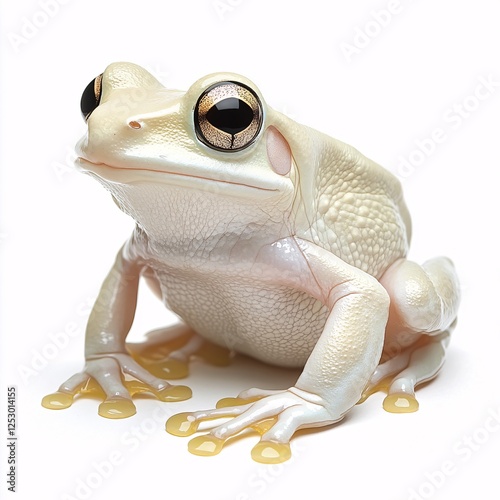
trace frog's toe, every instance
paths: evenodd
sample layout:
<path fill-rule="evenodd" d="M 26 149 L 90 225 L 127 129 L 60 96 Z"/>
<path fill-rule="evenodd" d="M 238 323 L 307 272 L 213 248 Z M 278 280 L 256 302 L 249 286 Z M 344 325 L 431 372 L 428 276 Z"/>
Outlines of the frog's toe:
<path fill-rule="evenodd" d="M 283 393 L 283 390 L 272 390 L 256 388 L 251 388 L 246 390 L 239 393 L 237 398 L 256 400 L 261 399 L 265 397 Z"/>
<path fill-rule="evenodd" d="M 99 406 L 98 410 L 98 414 L 102 417 L 112 419 L 118 419 L 127 418 L 134 415 L 136 412 L 136 408 L 131 399 L 117 397 L 115 398 L 109 398 L 102 402 Z"/>
<path fill-rule="evenodd" d="M 380 381 L 371 381 L 367 386 L 361 395 L 361 396 L 357 403 L 358 405 L 363 403 L 372 395 L 380 391 L 387 391 L 391 381 L 390 377 L 389 379 L 384 379 Z"/>
<path fill-rule="evenodd" d="M 384 399 L 383 404 L 383 408 L 387 411 L 393 413 L 409 413 L 417 411 L 419 407 L 419 404 L 415 397 L 409 394 L 401 393 L 394 393 L 389 395 Z"/>
<path fill-rule="evenodd" d="M 276 464 L 284 462 L 291 458 L 291 451 L 290 444 L 270 441 L 261 440 L 252 450 L 251 455 L 254 460 L 260 463 L 269 464 Z"/>
<path fill-rule="evenodd" d="M 226 441 L 248 427 L 258 431 L 262 434 L 270 428 L 267 425 L 260 429 L 258 420 L 253 423 L 245 420 L 241 421 L 238 418 L 245 413 L 251 404 L 247 399 L 238 405 L 234 405 L 236 398 L 225 398 L 231 400 L 232 406 L 219 406 L 215 409 L 195 412 L 188 412 L 176 414 L 168 419 L 166 423 L 166 431 L 173 435 L 183 437 L 192 435 L 198 431 L 199 425 L 203 422 L 208 422 L 214 420 L 233 418 L 225 424 L 217 426 L 209 433 L 196 437 L 189 441 L 188 446 L 188 450 L 193 454 L 201 456 L 213 456 L 220 453 Z"/>
<path fill-rule="evenodd" d="M 209 364 L 215 366 L 221 367 L 230 365 L 232 360 L 233 354 L 229 349 L 208 342 L 206 340 L 195 354 Z"/>
<path fill-rule="evenodd" d="M 48 409 L 57 410 L 69 408 L 73 403 L 76 396 L 83 393 L 95 394 L 97 389 L 96 384 L 93 384 L 90 376 L 83 372 L 79 372 L 71 377 L 62 384 L 61 385 L 56 392 L 44 396 L 41 403 L 43 407 Z"/>
<path fill-rule="evenodd" d="M 267 464 L 279 464 L 291 458 L 291 451 L 290 444 L 270 441 L 261 440 L 252 450 L 251 456 L 256 462 Z M 221 452 L 227 440 L 215 436 L 211 433 L 200 436 L 198 436 L 190 440 L 188 444 L 188 451 L 194 455 L 203 456 L 215 456 Z"/>
<path fill-rule="evenodd" d="M 135 395 L 145 393 L 165 402 L 182 401 L 188 399 L 193 395 L 189 387 L 181 385 L 171 385 L 165 380 L 154 376 L 128 355 L 122 353 L 111 355 L 107 354 L 88 360 L 84 371 L 76 374 L 59 387 L 58 391 L 44 397 L 41 404 L 47 409 L 61 409 L 68 408 L 77 397 L 92 397 L 101 401 L 98 412 L 99 415 L 106 418 L 117 419 L 130 417 L 136 413 L 136 408 L 132 400 Z"/>
<path fill-rule="evenodd" d="M 42 406 L 48 409 L 53 409 L 57 410 L 61 409 L 65 409 L 69 407 L 73 404 L 74 395 L 63 392 L 57 391 L 56 392 L 45 396 L 42 400 Z"/>
<path fill-rule="evenodd" d="M 186 378 L 189 374 L 189 367 L 188 363 L 177 359 L 167 358 L 160 361 L 153 361 L 142 358 L 138 358 L 137 361 L 153 375 L 162 379 L 177 379 Z"/>
<path fill-rule="evenodd" d="M 397 379 L 393 380 L 389 378 L 370 385 L 364 390 L 357 404 L 361 404 L 369 398 L 373 394 L 379 391 L 383 391 L 388 393 L 383 402 L 383 408 L 387 411 L 393 413 L 408 413 L 417 411 L 419 407 L 418 401 L 416 400 L 413 385 L 407 381 L 403 382 Z"/>
<path fill-rule="evenodd" d="M 158 361 L 164 359 L 171 353 L 187 344 L 192 337 L 196 335 L 195 332 L 184 324 L 176 324 L 170 326 L 153 330 L 147 333 L 144 340 L 138 343 L 128 342 L 126 345 L 127 349 L 134 358 L 141 358 L 147 361 Z"/>
<path fill-rule="evenodd" d="M 166 425 L 166 431 L 170 434 L 177 436 L 182 437 L 188 436 L 194 434 L 198 429 L 200 421 L 197 421 L 195 416 L 192 413 L 187 412 L 174 415 L 167 420 Z"/>
<path fill-rule="evenodd" d="M 188 449 L 193 455 L 212 456 L 218 454 L 226 442 L 249 431 L 261 435 L 261 441 L 253 448 L 252 457 L 258 462 L 271 464 L 286 461 L 291 457 L 290 439 L 297 430 L 304 427 L 315 427 L 329 424 L 337 421 L 321 403 L 309 402 L 302 397 L 288 390 L 280 390 L 262 398 L 256 392 L 248 391 L 249 394 L 254 394 L 253 398 L 226 398 L 218 402 L 217 409 L 176 415 L 167 420 L 166 431 L 177 436 L 188 436 L 197 432 L 201 422 L 208 423 L 207 428 L 211 428 L 210 432 L 192 439 L 189 443 Z M 222 419 L 228 419 L 220 425 L 216 422 L 211 425 L 210 420 Z"/>
<path fill-rule="evenodd" d="M 189 441 L 188 446 L 188 451 L 194 455 L 203 456 L 213 456 L 219 454 L 223 447 L 225 440 L 216 437 L 208 434 L 208 435 L 199 436 L 194 438 Z"/>
<path fill-rule="evenodd" d="M 265 397 L 275 395 L 283 392 L 283 390 L 271 390 L 255 388 L 250 389 L 240 392 L 237 397 L 230 397 L 224 398 L 220 400 L 216 403 L 216 408 L 222 408 L 234 406 L 246 405 L 255 402 L 264 398 Z"/>
<path fill-rule="evenodd" d="M 156 395 L 159 400 L 166 402 L 184 401 L 192 397 L 192 390 L 187 386 L 180 385 L 176 386 L 170 385 L 159 391 L 152 391 L 154 395 Z"/>
<path fill-rule="evenodd" d="M 194 412 L 185 412 L 174 415 L 167 420 L 166 425 L 166 431 L 173 435 L 182 437 L 191 435 L 196 433 L 201 422 L 217 419 L 224 418 L 234 417 L 243 413 L 244 409 L 240 407 L 221 407 L 216 409 Z"/>
<path fill-rule="evenodd" d="M 419 407 L 419 404 L 415 396 L 415 386 L 414 381 L 404 378 L 396 378 L 391 384 L 388 390 L 388 394 L 384 400 L 383 407 L 386 411 L 393 413 L 409 413 L 417 411 Z"/>
<path fill-rule="evenodd" d="M 125 388 L 131 396 L 144 393 L 149 394 L 164 402 L 168 402 L 183 401 L 192 397 L 192 392 L 189 387 L 181 385 L 172 385 L 165 381 L 151 381 L 150 383 L 146 383 L 140 380 L 134 379 L 124 381 Z"/>
<path fill-rule="evenodd" d="M 239 397 L 229 397 L 220 399 L 216 404 L 216 409 L 223 408 L 230 408 L 228 407 L 247 405 L 256 401 L 263 398 L 261 397 L 253 397 L 246 398 L 237 396 Z"/>
<path fill-rule="evenodd" d="M 139 344 L 128 344 L 127 348 L 137 363 L 159 378 L 166 379 L 175 379 L 184 378 L 189 375 L 189 364 L 192 358 L 200 359 L 214 366 L 226 366 L 230 364 L 233 355 L 230 350 L 207 341 L 191 330 L 183 331 L 182 327 L 177 326 L 170 331 L 168 329 L 155 331 L 151 338 Z M 177 335 L 175 338 L 171 338 L 163 343 L 160 335 L 165 332 Z"/>
<path fill-rule="evenodd" d="M 445 353 L 451 332 L 454 327 L 455 323 L 453 323 L 448 330 L 436 333 L 431 336 L 423 336 L 419 342 L 410 347 L 410 354 L 408 363 L 405 369 L 401 371 L 394 376 L 388 389 L 388 394 L 384 401 L 383 406 L 386 411 L 397 413 L 408 413 L 417 411 L 419 407 L 418 401 L 415 397 L 415 387 L 431 380 L 437 375 L 444 361 Z"/>
<path fill-rule="evenodd" d="M 200 359 L 213 366 L 227 366 L 231 363 L 232 355 L 231 351 L 223 347 L 215 345 L 196 334 L 194 334 L 186 344 L 170 353 L 169 357 L 171 361 L 188 364 L 191 359 Z"/>

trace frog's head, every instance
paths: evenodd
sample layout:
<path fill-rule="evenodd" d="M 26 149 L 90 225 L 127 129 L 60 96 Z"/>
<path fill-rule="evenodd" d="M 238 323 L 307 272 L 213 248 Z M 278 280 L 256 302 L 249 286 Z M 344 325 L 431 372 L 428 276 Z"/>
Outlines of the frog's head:
<path fill-rule="evenodd" d="M 301 140 L 300 126 L 268 107 L 257 87 L 245 77 L 231 73 L 211 74 L 195 82 L 187 92 L 168 90 L 143 68 L 129 63 L 114 63 L 88 85 L 82 95 L 81 109 L 88 126 L 87 134 L 77 143 L 77 165 L 86 172 L 94 175 L 112 192 L 120 207 L 138 220 L 136 202 L 128 200 L 130 192 L 147 190 L 153 183 L 158 189 L 175 187 L 177 192 L 189 190 L 261 208 L 272 206 L 273 212 L 290 213 L 297 198 L 299 175 L 290 144 L 282 130 L 288 129 L 293 143 L 299 144 Z M 143 191 L 138 200 L 152 199 L 151 193 L 145 196 Z"/>

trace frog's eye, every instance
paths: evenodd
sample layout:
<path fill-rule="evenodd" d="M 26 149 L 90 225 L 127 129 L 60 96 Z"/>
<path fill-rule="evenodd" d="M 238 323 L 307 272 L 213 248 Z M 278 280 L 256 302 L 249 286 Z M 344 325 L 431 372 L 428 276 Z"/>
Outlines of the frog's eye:
<path fill-rule="evenodd" d="M 262 127 L 263 115 L 261 103 L 256 93 L 248 87 L 238 82 L 224 81 L 210 87 L 201 95 L 196 104 L 194 114 L 195 131 L 199 140 L 213 149 L 224 151 L 237 151 L 243 149 L 252 144 Z"/>
<path fill-rule="evenodd" d="M 92 112 L 97 108 L 100 102 L 101 96 L 101 92 L 102 74 L 101 74 L 89 83 L 85 89 L 82 95 L 80 104 L 81 112 L 86 122 L 87 121 Z"/>

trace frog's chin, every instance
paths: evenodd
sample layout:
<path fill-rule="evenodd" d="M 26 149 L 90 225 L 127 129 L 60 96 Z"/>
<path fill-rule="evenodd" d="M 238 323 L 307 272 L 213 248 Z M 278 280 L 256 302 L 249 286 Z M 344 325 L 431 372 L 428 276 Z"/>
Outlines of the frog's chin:
<path fill-rule="evenodd" d="M 75 166 L 83 172 L 96 175 L 105 183 L 133 185 L 147 183 L 163 184 L 191 189 L 196 189 L 211 192 L 220 192 L 226 194 L 255 196 L 259 195 L 270 196 L 280 193 L 285 186 L 275 186 L 253 185 L 248 183 L 216 179 L 202 176 L 150 168 L 115 167 L 104 163 L 95 163 L 79 156 L 75 161 Z"/>

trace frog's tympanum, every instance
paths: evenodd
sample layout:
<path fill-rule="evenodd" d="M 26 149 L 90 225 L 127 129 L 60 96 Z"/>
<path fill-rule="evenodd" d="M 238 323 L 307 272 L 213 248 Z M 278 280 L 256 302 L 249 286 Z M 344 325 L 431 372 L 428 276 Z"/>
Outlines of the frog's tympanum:
<path fill-rule="evenodd" d="M 249 428 L 262 435 L 251 456 L 259 462 L 276 463 L 290 458 L 290 438 L 299 429 L 326 426 L 341 420 L 353 406 L 381 388 L 388 392 L 382 406 L 389 412 L 414 412 L 418 407 L 414 387 L 435 377 L 441 366 L 457 316 L 459 286 L 452 262 L 446 257 L 432 258 L 421 265 L 406 259 L 412 228 L 398 179 L 348 145 L 294 121 L 268 106 L 258 88 L 250 80 L 233 73 L 210 74 L 194 83 L 187 92 L 168 90 L 144 69 L 130 63 L 114 63 L 86 87 L 80 105 L 89 130 L 77 145 L 77 167 L 100 182 L 111 194 L 116 205 L 137 222 L 132 235 L 121 248 L 96 300 L 86 330 L 85 367 L 43 400 L 44 407 L 58 409 L 70 406 L 75 396 L 94 395 L 102 398 L 98 414 L 112 419 L 134 415 L 133 394 L 147 392 L 164 401 L 180 401 L 191 397 L 191 389 L 165 381 L 187 376 L 190 359 L 201 358 L 214 365 L 226 365 L 235 351 L 269 364 L 303 369 L 293 388 L 273 390 L 252 388 L 218 402 L 216 409 L 173 415 L 166 424 L 167 432 L 179 436 L 195 434 L 201 422 L 213 429 L 189 441 L 189 451 L 199 455 L 216 455 L 230 438 Z M 142 344 L 125 343 L 134 315 L 141 276 L 161 301 L 182 320 L 178 325 L 153 331 Z"/>

